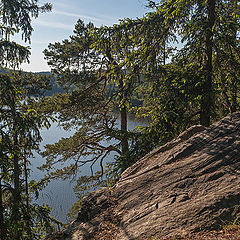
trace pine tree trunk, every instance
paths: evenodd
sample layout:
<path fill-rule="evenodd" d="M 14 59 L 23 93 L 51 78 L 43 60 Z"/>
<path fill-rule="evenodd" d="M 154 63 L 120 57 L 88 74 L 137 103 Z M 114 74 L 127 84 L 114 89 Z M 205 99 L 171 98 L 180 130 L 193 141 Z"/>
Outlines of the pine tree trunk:
<path fill-rule="evenodd" d="M 120 117 L 121 127 L 122 137 L 121 141 L 122 155 L 125 155 L 129 150 L 128 142 L 127 131 L 127 109 L 124 103 L 124 98 L 123 94 L 120 94 L 120 101 L 123 102 L 124 107 L 121 107 L 120 112 Z M 124 81 L 120 80 L 120 87 L 122 90 L 123 86 L 123 82 Z M 126 167 L 128 166 L 127 162 L 125 162 L 124 165 L 124 167 Z"/>
<path fill-rule="evenodd" d="M 235 89 L 233 89 L 232 99 L 231 110 L 231 114 L 237 111 L 237 94 L 238 90 L 237 85 Z"/>
<path fill-rule="evenodd" d="M 30 214 L 29 199 L 29 195 L 28 178 L 27 161 L 26 157 L 25 156 L 24 163 L 24 169 L 25 181 L 25 185 L 26 201 L 26 212 L 24 217 L 26 222 L 28 236 L 30 237 L 31 236 L 32 238 L 32 233 L 30 223 L 31 218 Z"/>
<path fill-rule="evenodd" d="M 122 105 L 120 111 L 120 115 L 121 131 L 122 135 L 121 144 L 122 155 L 125 155 L 129 150 L 127 132 L 127 109 L 125 105 L 124 97 L 124 93 L 122 92 L 120 92 L 119 96 L 120 100 L 119 98 L 121 104 L 119 105 Z M 110 50 L 108 50 L 107 49 L 106 54 L 111 63 L 115 65 L 115 66 L 119 66 L 118 65 L 111 55 Z M 120 91 L 123 91 L 123 82 L 121 74 L 117 77 L 119 77 L 119 85 Z M 128 166 L 128 164 L 127 162 L 123 162 L 124 168 Z M 124 160 L 126 161 L 126 159 Z"/>
<path fill-rule="evenodd" d="M 6 239 L 5 232 L 4 218 L 3 211 L 4 211 L 3 204 L 2 188 L 1 177 L 0 180 L 0 240 L 4 240 Z"/>
<path fill-rule="evenodd" d="M 127 111 L 126 107 L 123 107 L 120 111 L 120 118 L 121 126 L 121 130 L 124 135 L 122 141 L 122 153 L 123 155 L 127 153 L 129 149 L 128 144 L 127 135 L 126 137 L 127 129 Z"/>
<path fill-rule="evenodd" d="M 233 90 L 232 102 L 231 109 L 231 113 L 233 113 L 237 111 L 237 100 L 238 90 L 237 85 L 238 79 L 235 80 L 235 85 L 236 85 L 234 89 Z M 237 0 L 234 0 L 233 3 L 233 8 L 236 9 L 238 8 L 238 5 Z M 233 35 L 235 42 L 237 39 L 237 29 L 235 29 L 234 33 L 234 37 Z M 237 24 L 237 17 L 235 14 L 235 21 L 236 21 L 235 23 Z"/>
<path fill-rule="evenodd" d="M 14 220 L 16 227 L 16 236 L 15 234 L 16 240 L 19 240 L 20 238 L 19 232 L 17 228 L 18 227 L 19 215 L 19 207 L 21 198 L 20 189 L 20 170 L 19 165 L 18 146 L 18 141 L 16 133 L 15 132 L 14 141 L 14 152 L 13 163 L 14 179 L 14 183 L 13 202 L 13 212 Z"/>
<path fill-rule="evenodd" d="M 213 105 L 214 101 L 213 100 L 213 88 L 212 84 L 213 72 L 213 27 L 215 23 L 215 12 L 216 0 L 208 0 L 207 3 L 207 11 L 206 24 L 207 30 L 206 28 L 205 45 L 205 49 L 203 54 L 203 58 L 204 74 L 205 74 L 202 92 L 201 107 L 200 120 L 200 124 L 204 126 L 209 126 L 210 124 L 210 119 Z"/>

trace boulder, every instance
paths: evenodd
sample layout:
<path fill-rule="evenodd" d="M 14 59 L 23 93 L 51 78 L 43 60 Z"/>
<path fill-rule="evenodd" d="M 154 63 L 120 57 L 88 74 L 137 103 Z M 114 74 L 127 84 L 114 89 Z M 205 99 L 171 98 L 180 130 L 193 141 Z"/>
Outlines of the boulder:
<path fill-rule="evenodd" d="M 125 171 L 116 185 L 112 188 L 104 188 L 89 194 L 83 199 L 82 208 L 79 213 L 78 219 L 60 232 L 57 239 L 105 239 L 127 240 L 134 239 L 162 239 L 174 236 L 190 234 L 196 232 L 217 229 L 240 216 L 240 113 L 235 113 L 206 128 L 199 126 L 193 126 L 175 139 L 145 156 Z"/>

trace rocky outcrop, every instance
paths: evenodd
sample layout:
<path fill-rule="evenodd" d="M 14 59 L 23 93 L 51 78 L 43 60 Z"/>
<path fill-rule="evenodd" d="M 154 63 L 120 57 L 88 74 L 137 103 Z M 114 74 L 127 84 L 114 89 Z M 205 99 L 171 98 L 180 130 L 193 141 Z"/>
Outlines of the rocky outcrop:
<path fill-rule="evenodd" d="M 121 240 L 138 239 L 162 239 L 173 236 L 187 234 L 199 231 L 216 229 L 238 217 L 240 213 L 240 113 L 235 113 L 205 129 L 201 126 L 194 126 L 182 134 L 178 138 L 155 150 L 147 155 L 125 171 L 116 186 L 110 189 L 102 189 L 92 193 L 84 198 L 78 219 L 56 235 L 54 239 L 117 239 Z"/>

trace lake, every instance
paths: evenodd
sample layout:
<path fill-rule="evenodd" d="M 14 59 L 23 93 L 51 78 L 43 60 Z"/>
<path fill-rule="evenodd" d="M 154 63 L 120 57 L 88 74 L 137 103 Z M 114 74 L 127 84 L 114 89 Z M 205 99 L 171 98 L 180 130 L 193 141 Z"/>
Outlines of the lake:
<path fill-rule="evenodd" d="M 55 180 L 49 183 L 47 187 L 42 191 L 40 193 L 39 198 L 37 201 L 38 204 L 45 204 L 49 205 L 52 209 L 51 215 L 60 221 L 66 223 L 70 221 L 67 217 L 67 214 L 72 205 L 78 200 L 75 195 L 73 188 L 75 184 L 74 180 L 69 179 L 67 180 Z M 74 133 L 70 131 L 66 131 L 56 125 L 58 124 L 54 122 L 49 130 L 43 129 L 41 133 L 43 140 L 41 144 L 41 149 L 44 149 L 43 145 L 51 144 L 56 142 L 63 137 L 69 137 Z M 36 180 L 40 180 L 44 176 L 44 172 L 43 172 L 36 168 L 40 166 L 46 161 L 39 155 L 35 153 L 35 157 L 32 161 L 31 171 L 31 178 Z M 134 119 L 134 117 L 128 117 L 128 129 L 131 130 L 139 126 L 145 126 L 149 123 Z M 89 167 L 85 166 L 81 170 L 81 175 L 89 175 L 90 173 Z M 109 156 L 108 161 L 111 162 L 111 156 Z M 118 125 L 120 122 L 118 119 Z"/>

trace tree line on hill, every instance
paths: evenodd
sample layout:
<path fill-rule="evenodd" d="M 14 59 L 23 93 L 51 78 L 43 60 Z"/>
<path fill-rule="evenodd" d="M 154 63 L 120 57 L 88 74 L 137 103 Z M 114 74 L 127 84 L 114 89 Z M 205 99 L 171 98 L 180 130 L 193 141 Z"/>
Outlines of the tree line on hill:
<path fill-rule="evenodd" d="M 240 8 L 237 0 L 228 1 L 224 0 L 169 0 L 153 1 L 149 0 L 145 3 L 152 10 L 143 17 L 135 19 L 123 19 L 119 23 L 109 27 L 103 26 L 97 27 L 92 23 L 85 23 L 79 19 L 71 36 L 63 41 L 49 44 L 44 54 L 60 87 L 66 90 L 50 96 L 41 96 L 49 86 L 49 79 L 31 74 L 22 75 L 17 72 L 0 74 L 1 131 L 0 152 L 2 161 L 0 167 L 0 228 L 2 239 L 38 239 L 42 233 L 50 231 L 53 220 L 49 215 L 49 208 L 31 205 L 31 198 L 52 179 L 69 177 L 79 172 L 82 166 L 88 164 L 93 175 L 79 177 L 75 190 L 80 198 L 85 192 L 100 186 L 108 186 L 117 181 L 121 172 L 155 147 L 172 139 L 184 130 L 194 124 L 208 126 L 216 120 L 228 114 L 239 110 L 239 80 L 240 69 L 239 18 Z M 36 1 L 12 1 L 4 0 L 1 6 L 1 29 L 5 34 L 1 34 L 1 65 L 13 67 L 28 59 L 29 50 L 9 40 L 10 34 L 21 31 L 25 40 L 29 42 L 32 29 L 29 21 L 30 16 L 37 17 L 39 12 L 50 10 L 50 5 L 38 6 Z M 41 138 L 39 130 L 43 127 L 50 127 L 51 119 L 56 121 L 66 129 L 76 129 L 74 135 L 47 146 L 42 154 L 46 161 L 42 168 L 49 170 L 47 176 L 40 182 L 29 181 L 29 157 L 34 149 L 38 149 Z M 132 110 L 138 117 L 151 119 L 150 125 L 137 131 L 127 131 L 127 113 Z M 114 161 L 108 164 L 104 161 L 109 154 L 114 154 Z M 116 124 L 117 117 L 112 113 L 119 108 L 120 128 Z M 57 170 L 54 164 L 64 162 L 66 167 Z M 72 214 L 76 213 L 80 203 L 79 201 L 72 209 Z M 100 167 L 100 171 L 94 172 L 94 167 L 97 163 Z M 133 106 L 132 102 L 137 99 L 142 103 Z M 35 93 L 34 98 L 28 93 Z M 180 41 L 182 47 L 177 47 Z"/>

